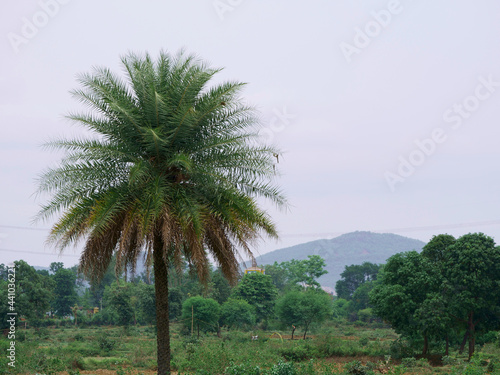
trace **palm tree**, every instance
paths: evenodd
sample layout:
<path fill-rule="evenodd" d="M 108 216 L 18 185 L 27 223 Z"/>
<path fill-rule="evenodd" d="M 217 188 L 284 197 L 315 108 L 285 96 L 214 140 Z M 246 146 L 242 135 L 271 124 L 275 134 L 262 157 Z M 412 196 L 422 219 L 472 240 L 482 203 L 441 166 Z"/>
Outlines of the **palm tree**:
<path fill-rule="evenodd" d="M 286 205 L 284 196 L 274 182 L 276 148 L 259 144 L 257 137 L 258 123 L 253 108 L 243 105 L 239 94 L 244 84 L 237 82 L 228 82 L 208 87 L 209 80 L 221 69 L 212 69 L 195 57 L 181 52 L 174 57 L 162 51 L 155 62 L 149 55 L 141 56 L 130 54 L 121 59 L 126 79 L 122 80 L 106 68 L 95 68 L 93 73 L 79 76 L 82 89 L 73 91 L 73 95 L 91 110 L 84 114 L 71 114 L 67 117 L 96 135 L 88 138 L 60 139 L 46 143 L 48 148 L 67 152 L 59 165 L 43 172 L 39 179 L 39 193 L 49 193 L 49 202 L 41 207 L 36 219 L 43 220 L 58 215 L 48 240 L 61 250 L 81 240 L 85 242 L 79 265 L 84 273 L 97 280 L 106 272 L 112 256 L 116 255 L 116 271 L 134 270 L 138 256 L 144 256 L 149 270 L 152 265 L 155 279 L 157 326 L 158 374 L 170 374 L 170 352 L 168 310 L 168 268 L 173 265 L 179 270 L 184 260 L 196 270 L 200 280 L 205 283 L 209 274 L 209 253 L 230 281 L 235 282 L 241 250 L 251 255 L 250 245 L 263 234 L 277 237 L 275 226 L 268 214 L 258 206 L 257 199 L 264 198 L 280 206 Z"/>

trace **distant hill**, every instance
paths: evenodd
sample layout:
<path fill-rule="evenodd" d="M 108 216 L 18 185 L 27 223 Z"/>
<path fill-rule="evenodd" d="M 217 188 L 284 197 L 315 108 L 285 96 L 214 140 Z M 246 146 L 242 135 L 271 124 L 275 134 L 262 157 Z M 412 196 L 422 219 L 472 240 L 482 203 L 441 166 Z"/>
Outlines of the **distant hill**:
<path fill-rule="evenodd" d="M 256 258 L 258 265 L 272 264 L 276 261 L 279 263 L 293 259 L 302 260 L 307 259 L 307 255 L 318 255 L 325 259 L 327 274 L 318 279 L 322 286 L 335 287 L 336 281 L 340 279 L 340 275 L 344 270 L 346 265 L 361 264 L 366 261 L 379 264 L 385 263 L 388 258 L 393 255 L 400 252 L 415 250 L 420 252 L 425 244 L 424 242 L 394 234 L 382 234 L 363 231 L 355 231 L 357 232 L 348 233 L 332 239 L 323 239 L 301 244 L 286 248 L 276 250 L 257 257 Z"/>

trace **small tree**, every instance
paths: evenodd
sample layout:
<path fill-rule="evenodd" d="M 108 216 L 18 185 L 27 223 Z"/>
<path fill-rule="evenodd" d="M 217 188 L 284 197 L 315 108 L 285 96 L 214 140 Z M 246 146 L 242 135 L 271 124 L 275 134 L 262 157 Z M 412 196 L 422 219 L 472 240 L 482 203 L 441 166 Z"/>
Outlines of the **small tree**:
<path fill-rule="evenodd" d="M 230 298 L 221 306 L 221 324 L 227 326 L 228 328 L 239 327 L 239 328 L 250 327 L 254 325 L 256 320 L 255 308 L 245 301 L 240 299 L 236 299 Z"/>
<path fill-rule="evenodd" d="M 184 301 L 182 305 L 182 319 L 185 326 L 189 328 L 196 327 L 198 338 L 200 334 L 200 329 L 204 331 L 212 331 L 216 332 L 218 329 L 218 322 L 220 314 L 220 305 L 214 299 L 201 297 L 202 296 L 194 296 L 196 297 L 191 297 Z"/>
<path fill-rule="evenodd" d="M 304 329 L 304 340 L 306 337 L 307 331 L 311 323 L 316 322 L 318 323 L 323 321 L 332 314 L 332 301 L 330 296 L 326 293 L 320 290 L 309 289 L 305 291 L 291 291 L 284 295 L 276 304 L 276 312 L 280 320 L 287 325 L 293 327 L 292 332 L 292 340 L 295 329 L 295 325 L 301 325 Z"/>

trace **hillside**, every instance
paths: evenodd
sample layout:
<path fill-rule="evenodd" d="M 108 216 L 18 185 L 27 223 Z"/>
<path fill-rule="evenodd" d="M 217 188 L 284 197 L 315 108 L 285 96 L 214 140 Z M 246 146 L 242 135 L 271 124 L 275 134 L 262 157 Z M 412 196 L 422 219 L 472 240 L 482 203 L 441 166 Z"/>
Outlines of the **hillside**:
<path fill-rule="evenodd" d="M 323 239 L 305 243 L 286 248 L 276 250 L 260 256 L 256 257 L 257 263 L 260 265 L 273 264 L 276 260 L 278 263 L 295 259 L 300 260 L 307 259 L 307 255 L 319 255 L 326 260 L 328 274 L 322 276 L 318 281 L 324 286 L 334 287 L 346 265 L 356 264 L 360 264 L 366 261 L 379 264 L 384 263 L 391 256 L 399 252 L 415 250 L 420 252 L 425 243 L 421 241 L 389 233 L 383 234 L 361 231 L 348 233 L 332 239 Z"/>

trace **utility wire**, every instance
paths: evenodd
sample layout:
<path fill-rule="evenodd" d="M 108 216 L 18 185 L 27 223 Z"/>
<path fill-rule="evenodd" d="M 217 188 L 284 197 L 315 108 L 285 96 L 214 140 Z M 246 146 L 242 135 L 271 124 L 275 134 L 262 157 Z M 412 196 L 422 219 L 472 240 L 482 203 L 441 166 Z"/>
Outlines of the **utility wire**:
<path fill-rule="evenodd" d="M 406 227 L 394 228 L 375 230 L 366 230 L 377 233 L 413 232 L 438 229 L 450 229 L 473 226 L 479 226 L 500 225 L 500 219 L 495 220 L 451 224 L 447 224 L 428 226 Z M 343 231 L 344 232 L 334 232 L 312 233 L 286 233 L 279 235 L 282 237 L 308 237 L 329 236 L 345 234 L 347 232 Z M 50 231 L 50 228 L 38 228 L 18 226 L 0 225 L 0 228 L 10 229 L 44 231 Z"/>

